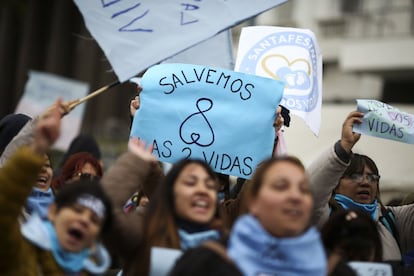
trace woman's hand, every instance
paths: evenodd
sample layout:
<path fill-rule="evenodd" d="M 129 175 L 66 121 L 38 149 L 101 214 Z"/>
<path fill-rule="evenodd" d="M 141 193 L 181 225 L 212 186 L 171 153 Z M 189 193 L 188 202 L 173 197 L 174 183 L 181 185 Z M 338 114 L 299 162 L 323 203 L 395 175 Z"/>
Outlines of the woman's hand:
<path fill-rule="evenodd" d="M 32 145 L 33 150 L 38 153 L 41 154 L 45 153 L 55 141 L 59 138 L 60 134 L 61 120 L 63 110 L 62 105 L 62 100 L 58 99 L 52 108 L 50 108 L 47 112 L 40 116 L 36 123 L 34 133 L 34 141 Z"/>
<path fill-rule="evenodd" d="M 362 123 L 362 118 L 364 115 L 364 113 L 356 111 L 351 111 L 353 112 L 349 113 L 347 117 L 342 126 L 342 130 L 340 143 L 343 148 L 347 153 L 351 153 L 353 146 L 357 143 L 360 138 L 361 134 L 353 132 L 353 125 Z"/>
<path fill-rule="evenodd" d="M 145 161 L 149 162 L 153 162 L 157 161 L 156 157 L 152 154 L 153 149 L 153 145 L 146 147 L 145 142 L 135 137 L 131 137 L 128 146 L 129 147 L 129 151 L 131 152 Z"/>
<path fill-rule="evenodd" d="M 134 117 L 135 114 L 138 109 L 139 109 L 140 105 L 140 94 L 142 90 L 142 87 L 139 85 L 137 85 L 137 96 L 133 97 L 135 98 L 131 100 L 130 105 L 130 113 L 131 117 Z"/>
<path fill-rule="evenodd" d="M 284 124 L 284 119 L 282 115 L 281 114 L 282 109 L 279 105 L 276 111 L 276 118 L 273 125 L 274 125 L 275 129 L 276 134 L 280 129 L 281 129 Z"/>

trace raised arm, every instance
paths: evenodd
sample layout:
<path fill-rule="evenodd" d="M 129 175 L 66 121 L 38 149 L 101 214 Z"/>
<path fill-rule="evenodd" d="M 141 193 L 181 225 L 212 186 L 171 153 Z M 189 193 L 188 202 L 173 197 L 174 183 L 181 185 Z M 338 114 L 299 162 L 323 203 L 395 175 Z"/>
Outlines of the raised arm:
<path fill-rule="evenodd" d="M 12 156 L 15 151 L 23 146 L 31 145 L 34 141 L 34 136 L 35 128 L 39 120 L 43 120 L 50 117 L 51 114 L 56 111 L 58 115 L 61 117 L 69 113 L 69 105 L 73 102 L 71 101 L 64 103 L 61 101 L 59 101 L 55 103 L 50 107 L 48 107 L 46 111 L 41 115 L 27 122 L 25 125 L 19 132 L 11 141 L 7 146 L 4 151 L 0 157 L 0 168 L 3 167 L 7 160 Z"/>
<path fill-rule="evenodd" d="M 4 167 L 0 169 L 0 227 L 5 234 L 0 236 L 0 266 L 0 275 L 6 275 L 14 268 L 24 262 L 20 257 L 25 255 L 19 253 L 22 248 L 23 239 L 20 233 L 18 217 L 25 202 L 38 175 L 45 161 L 45 153 L 48 149 L 56 140 L 60 133 L 60 115 L 58 111 L 54 110 L 48 116 L 43 118 L 36 123 L 33 134 L 34 139 L 31 145 L 20 148 L 9 158 Z"/>
<path fill-rule="evenodd" d="M 137 212 L 125 213 L 123 207 L 132 194 L 147 185 L 157 185 L 160 179 L 152 178 L 155 174 L 152 172 L 157 170 L 158 165 L 154 156 L 151 155 L 152 147 L 146 149 L 143 142 L 133 139 L 129 144 L 129 152 L 123 154 L 105 174 L 102 179 L 102 183 L 105 190 L 112 202 L 113 208 L 113 215 L 114 221 L 109 231 L 104 234 L 104 242 L 110 251 L 119 255 L 124 258 L 129 258 L 141 241 L 143 227 L 142 222 L 143 218 L 142 214 Z"/>
<path fill-rule="evenodd" d="M 308 169 L 313 193 L 315 198 L 314 215 L 314 222 L 321 226 L 327 219 L 329 215 L 329 208 L 328 203 L 332 193 L 344 172 L 349 165 L 352 154 L 352 149 L 360 138 L 360 134 L 352 132 L 353 124 L 362 122 L 363 113 L 354 111 L 349 113 L 342 126 L 341 139 L 335 143 L 333 147 L 324 152 L 312 163 Z"/>

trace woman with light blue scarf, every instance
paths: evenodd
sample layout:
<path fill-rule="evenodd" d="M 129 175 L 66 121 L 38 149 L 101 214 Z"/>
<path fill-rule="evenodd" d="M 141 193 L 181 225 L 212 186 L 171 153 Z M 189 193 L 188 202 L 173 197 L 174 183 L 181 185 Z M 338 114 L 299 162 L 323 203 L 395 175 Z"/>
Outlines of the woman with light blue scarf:
<path fill-rule="evenodd" d="M 362 123 L 364 113 L 353 111 L 347 117 L 343 125 L 341 139 L 332 147 L 321 155 L 308 169 L 311 179 L 311 184 L 315 194 L 315 218 L 320 227 L 326 222 L 332 212 L 338 209 L 356 209 L 365 212 L 376 222 L 381 238 L 383 250 L 383 260 L 388 261 L 401 261 L 403 254 L 414 247 L 414 204 L 399 206 L 384 206 L 380 201 L 379 182 L 380 178 L 379 171 L 374 161 L 366 155 L 352 153 L 352 149 L 362 135 L 353 132 L 353 125 Z"/>
<path fill-rule="evenodd" d="M 298 275 L 319 276 L 326 275 L 327 268 L 326 257 L 319 233 L 310 223 L 313 205 L 313 198 L 303 164 L 295 157 L 284 156 L 271 159 L 264 162 L 258 167 L 251 181 L 246 183 L 246 196 L 245 201 L 248 212 L 237 220 L 231 232 L 229 241 L 228 254 L 237 265 L 244 275 L 250 276 L 263 275 L 278 275 L 291 276 Z"/>

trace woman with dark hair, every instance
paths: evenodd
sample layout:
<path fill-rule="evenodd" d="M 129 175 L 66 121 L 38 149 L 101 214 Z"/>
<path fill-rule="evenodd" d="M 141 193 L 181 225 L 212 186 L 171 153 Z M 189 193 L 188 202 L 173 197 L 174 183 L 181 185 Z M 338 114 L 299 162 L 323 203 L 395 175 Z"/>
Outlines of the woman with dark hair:
<path fill-rule="evenodd" d="M 283 275 L 287 276 L 300 275 L 310 275 L 319 276 L 326 275 L 326 257 L 318 231 L 310 225 L 313 203 L 313 197 L 311 192 L 308 178 L 303 165 L 299 159 L 289 156 L 281 156 L 264 161 L 256 170 L 251 180 L 246 183 L 245 198 L 244 198 L 248 213 L 238 218 L 232 230 L 230 236 L 228 250 L 229 255 L 244 274 L 248 276 L 261 275 Z"/>
<path fill-rule="evenodd" d="M 154 156 L 150 153 L 152 148 L 145 150 L 142 141 L 134 140 L 130 144 L 130 152 L 120 157 L 103 178 L 103 183 L 107 193 L 111 197 L 114 208 L 114 226 L 110 234 L 105 237 L 106 243 L 112 252 L 120 256 L 124 264 L 123 275 L 148 275 L 150 268 L 150 261 L 163 261 L 158 259 L 151 260 L 151 252 L 153 247 L 161 247 L 182 250 L 195 247 L 208 240 L 217 240 L 221 238 L 223 233 L 217 211 L 217 202 L 218 182 L 215 174 L 206 163 L 198 160 L 184 160 L 175 164 L 163 180 L 161 176 L 161 169 Z M 150 203 L 145 213 L 139 212 L 125 213 L 124 208 L 125 203 L 132 193 L 141 189 L 150 197 Z M 158 186 L 157 192 L 152 191 Z"/>
<path fill-rule="evenodd" d="M 351 261 L 368 262 L 382 262 L 382 246 L 379 233 L 375 223 L 366 213 L 358 210 L 339 210 L 332 214 L 326 224 L 322 227 L 321 232 L 322 240 L 328 255 L 328 275 L 357 275 L 346 263 Z"/>
<path fill-rule="evenodd" d="M 103 173 L 102 168 L 98 160 L 91 154 L 87 152 L 78 152 L 70 156 L 65 163 L 59 176 L 53 179 L 52 186 L 55 192 L 57 192 L 69 181 L 73 181 L 82 178 L 98 179 L 102 177 Z"/>
<path fill-rule="evenodd" d="M 312 184 L 315 195 L 315 219 L 321 227 L 329 217 L 332 212 L 341 209 L 361 210 L 370 216 L 376 224 L 381 238 L 383 250 L 383 260 L 388 261 L 401 261 L 401 255 L 414 246 L 414 204 L 402 206 L 384 206 L 380 200 L 379 183 L 380 177 L 378 168 L 373 160 L 365 155 L 352 153 L 352 149 L 362 135 L 353 132 L 353 124 L 358 124 L 362 122 L 363 113 L 355 111 L 349 114 L 343 125 L 341 139 L 328 151 L 324 153 L 313 163 L 309 169 Z"/>
<path fill-rule="evenodd" d="M 171 276 L 224 276 L 228 275 L 235 276 L 241 276 L 243 275 L 234 263 L 228 256 L 225 248 L 216 242 L 207 242 L 202 245 L 195 248 L 188 249 L 176 262 L 173 268 L 168 275 Z"/>
<path fill-rule="evenodd" d="M 19 114 L 21 113 L 17 114 L 9 114 L 2 118 L 1 117 L 0 124 L 0 154 L 1 156 L 3 152 L 7 146 L 26 124 L 27 122 L 31 120 L 31 118 L 24 114 Z"/>

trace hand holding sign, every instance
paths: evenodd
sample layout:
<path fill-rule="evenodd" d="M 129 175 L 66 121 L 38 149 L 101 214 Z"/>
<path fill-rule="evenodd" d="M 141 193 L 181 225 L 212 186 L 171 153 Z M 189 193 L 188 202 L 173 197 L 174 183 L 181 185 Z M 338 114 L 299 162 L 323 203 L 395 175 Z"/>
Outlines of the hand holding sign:
<path fill-rule="evenodd" d="M 164 64 L 152 67 L 144 75 L 142 81 L 141 105 L 135 116 L 131 131 L 131 137 L 139 137 L 147 141 L 151 141 L 154 146 L 154 153 L 161 161 L 170 162 L 175 162 L 183 158 L 197 158 L 205 160 L 217 172 L 249 178 L 260 161 L 271 156 L 275 137 L 273 125 L 275 118 L 275 111 L 281 99 L 283 91 L 283 83 L 271 79 L 215 68 L 184 64 Z"/>
<path fill-rule="evenodd" d="M 62 113 L 59 107 L 62 106 L 62 100 L 58 99 L 54 105 L 55 107 L 46 114 L 37 120 L 34 133 L 34 141 L 32 147 L 34 151 L 40 154 L 44 154 L 49 148 L 58 138 L 60 135 L 61 117 Z"/>
<path fill-rule="evenodd" d="M 353 111 L 348 115 L 342 126 L 341 140 L 340 141 L 342 147 L 347 153 L 351 153 L 353 146 L 357 143 L 360 138 L 360 134 L 354 132 L 353 128 L 355 124 L 361 124 L 362 122 L 363 113 L 357 111 Z"/>
<path fill-rule="evenodd" d="M 392 106 L 375 100 L 357 99 L 357 106 L 359 111 L 365 114 L 362 121 L 362 124 L 353 126 L 354 131 L 360 133 L 376 137 L 412 144 L 414 144 L 414 115 L 403 112 Z"/>

